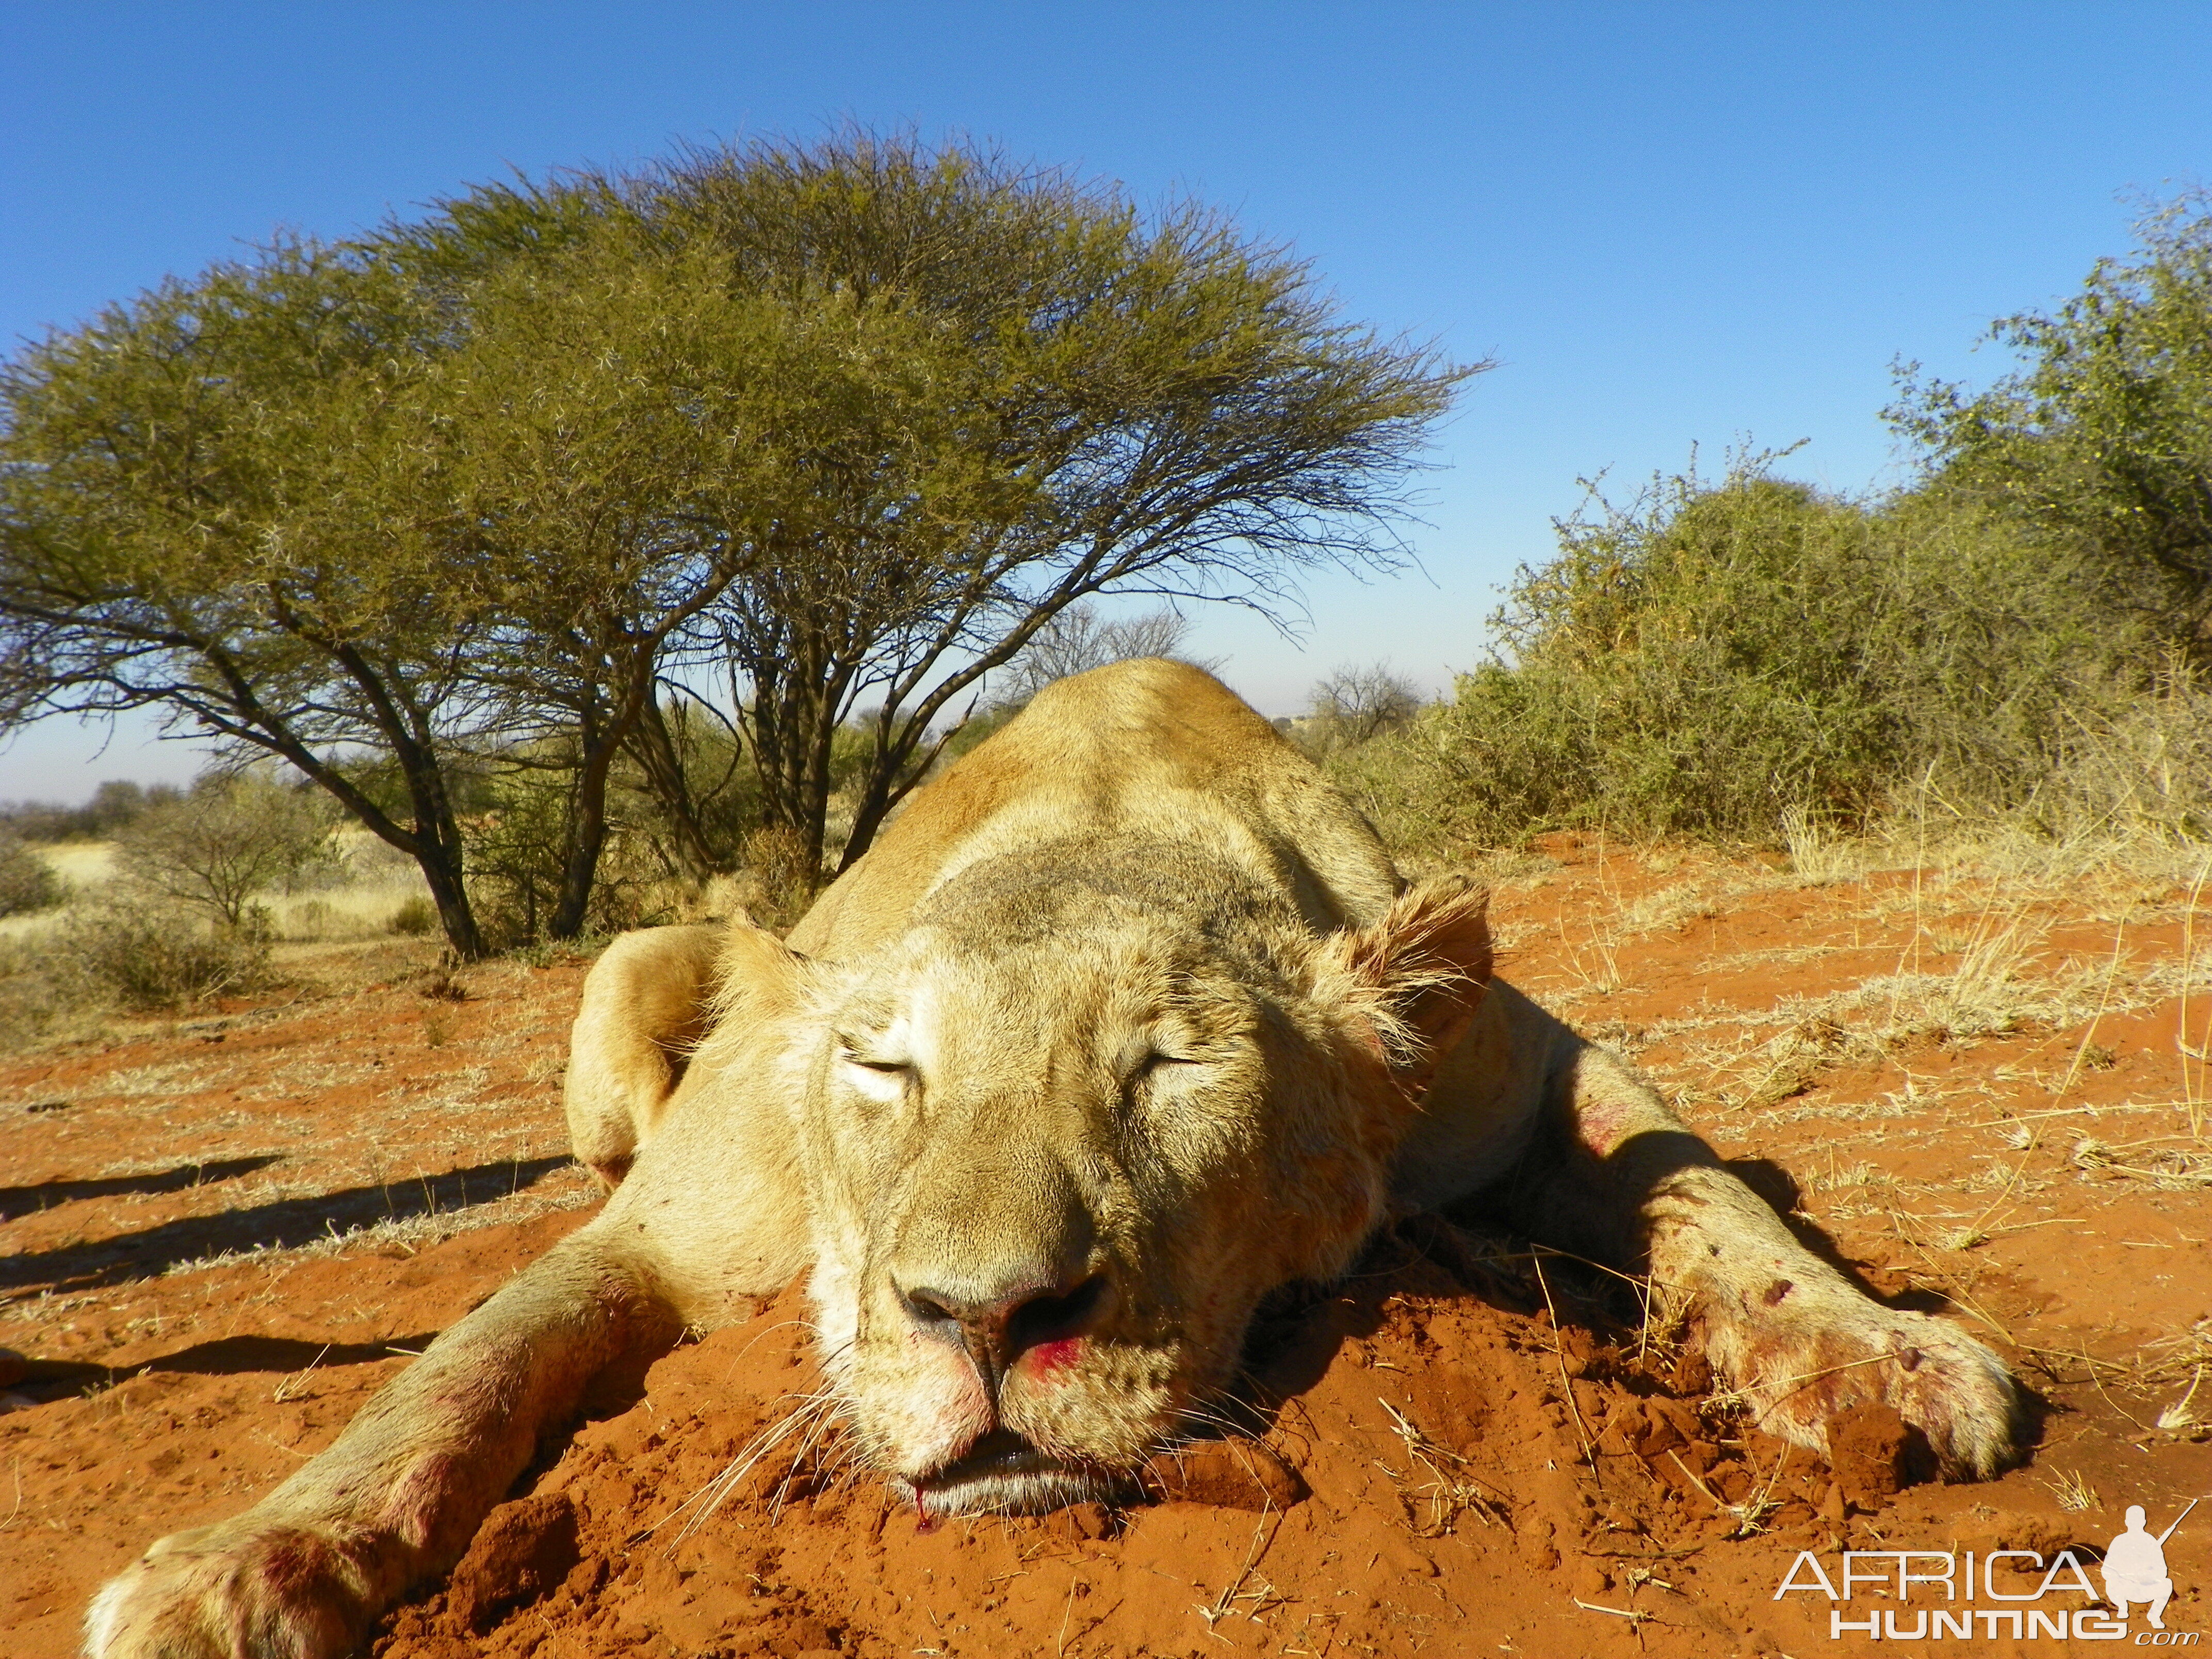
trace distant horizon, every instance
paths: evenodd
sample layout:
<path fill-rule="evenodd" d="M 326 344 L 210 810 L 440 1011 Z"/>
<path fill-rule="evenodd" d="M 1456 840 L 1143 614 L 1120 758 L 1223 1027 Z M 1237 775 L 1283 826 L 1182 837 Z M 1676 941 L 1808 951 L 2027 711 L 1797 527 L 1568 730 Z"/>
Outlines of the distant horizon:
<path fill-rule="evenodd" d="M 1474 380 L 1437 438 L 1412 573 L 1370 583 L 1329 574 L 1303 584 L 1311 622 L 1298 642 L 1226 607 L 1197 608 L 1188 645 L 1268 716 L 1299 712 L 1311 684 L 1340 665 L 1384 659 L 1431 696 L 1483 656 L 1484 622 L 1516 566 L 1550 556 L 1550 527 L 1600 475 L 1617 493 L 1742 442 L 1776 448 L 1808 439 L 1781 471 L 1828 489 L 1864 493 L 1905 476 L 1881 414 L 1898 360 L 1980 385 L 2005 370 L 2003 354 L 1974 349 L 1993 319 L 2060 302 L 2100 258 L 2125 252 L 2138 198 L 2162 198 L 2202 178 L 2212 153 L 2212 9 L 2185 5 L 2013 6 L 1999 30 L 1981 7 L 1801 11 L 1741 5 L 1331 9 L 1131 6 L 1078 14 L 976 4 L 942 15 L 885 5 L 832 4 L 793 14 L 690 5 L 487 4 L 462 12 L 398 0 L 374 10 L 235 3 L 209 13 L 139 3 L 52 10 L 0 4 L 0 43 L 21 88 L 0 116 L 0 334 L 17 343 L 291 228 L 328 239 L 510 171 L 641 161 L 689 140 L 819 133 L 840 120 L 995 140 L 1011 155 L 1120 181 L 1142 202 L 1186 194 L 1232 213 L 1249 234 L 1292 245 L 1355 320 L 1499 365 Z M 48 720 L 0 748 L 0 799 L 82 799 L 104 778 L 182 782 L 201 762 L 134 720 L 101 755 L 100 732 Z"/>

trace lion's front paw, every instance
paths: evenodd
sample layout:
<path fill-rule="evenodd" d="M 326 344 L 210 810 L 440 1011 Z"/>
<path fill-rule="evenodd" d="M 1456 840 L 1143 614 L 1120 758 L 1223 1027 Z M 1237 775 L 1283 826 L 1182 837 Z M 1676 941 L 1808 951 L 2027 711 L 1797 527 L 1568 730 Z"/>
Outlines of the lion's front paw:
<path fill-rule="evenodd" d="M 137 1561 L 102 1588 L 87 1613 L 85 1652 L 94 1659 L 336 1659 L 353 1650 L 366 1622 L 366 1564 L 341 1545 L 304 1528 L 235 1522 L 169 1535 L 154 1543 Z"/>
<path fill-rule="evenodd" d="M 1834 1297 L 1808 1297 L 1807 1305 L 1739 1322 L 1711 1334 L 1708 1350 L 1717 1369 L 1731 1378 L 1755 1410 L 1761 1428 L 1827 1455 L 1829 1420 L 1854 1406 L 1875 1402 L 1889 1406 L 1925 1436 L 1948 1478 L 1986 1479 L 2012 1461 L 2021 1431 L 2021 1401 L 2008 1370 L 1995 1353 L 1946 1319 L 1886 1309 L 1846 1290 Z"/>

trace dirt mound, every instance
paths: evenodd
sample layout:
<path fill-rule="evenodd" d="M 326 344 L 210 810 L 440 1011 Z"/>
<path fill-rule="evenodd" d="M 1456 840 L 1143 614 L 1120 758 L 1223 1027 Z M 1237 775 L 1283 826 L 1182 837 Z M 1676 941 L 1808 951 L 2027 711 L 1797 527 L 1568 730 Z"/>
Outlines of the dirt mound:
<path fill-rule="evenodd" d="M 1742 1622 L 1707 1606 L 1700 1558 L 1718 1552 L 1778 1565 L 1898 1490 L 1905 1437 L 1893 1413 L 1851 1421 L 1842 1474 L 1747 1427 L 1732 1410 L 1698 1394 L 1704 1370 L 1615 1327 L 1608 1297 L 1569 1266 L 1429 1223 L 1387 1243 L 1345 1290 L 1272 1309 L 1256 1338 L 1249 1388 L 1223 1411 L 1253 1429 L 1154 1464 L 1155 1502 L 1121 1510 L 1088 1504 L 1047 1516 L 929 1521 L 849 1462 L 837 1425 L 817 1407 L 800 1296 L 790 1292 L 749 1323 L 676 1350 L 653 1367 L 635 1406 L 586 1427 L 485 1529 L 447 1589 L 398 1611 L 374 1647 L 381 1659 L 458 1659 L 479 1654 L 703 1655 L 1110 1654 L 1469 1651 L 1515 1644 L 1541 1654 L 1632 1636 L 1650 1653 L 1708 1654 Z M 541 1564 L 573 1561 L 556 1583 Z"/>

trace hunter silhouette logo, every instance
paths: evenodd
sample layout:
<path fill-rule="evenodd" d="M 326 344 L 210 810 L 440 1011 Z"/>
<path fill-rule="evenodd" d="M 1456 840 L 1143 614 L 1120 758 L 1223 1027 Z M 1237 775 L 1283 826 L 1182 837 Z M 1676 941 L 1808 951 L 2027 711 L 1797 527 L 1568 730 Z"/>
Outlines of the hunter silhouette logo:
<path fill-rule="evenodd" d="M 1986 1644 L 2002 1640 L 2130 1641 L 2136 1646 L 2197 1646 L 2201 1633 L 2168 1632 L 2162 1617 L 2175 1589 L 2163 1547 L 2202 1500 L 2193 1498 L 2161 1533 L 2150 1533 L 2145 1508 L 2131 1504 L 2125 1512 L 2126 1528 L 2104 1551 L 2101 1598 L 2088 1576 L 2097 1553 L 2086 1547 L 2063 1547 L 2048 1559 L 2037 1551 L 2014 1547 L 1967 1553 L 1905 1548 L 1844 1551 L 1833 1577 L 1812 1551 L 1801 1551 L 1774 1593 L 1774 1599 L 1809 1592 L 1830 1601 L 1828 1638 L 1913 1642 L 1947 1638 Z M 2131 1607 L 2143 1607 L 2148 1627 L 2130 1636 L 2128 1621 Z"/>
<path fill-rule="evenodd" d="M 2165 1531 L 2154 1536 L 2147 1532 L 2145 1509 L 2133 1504 L 2125 1512 L 2126 1530 L 2111 1541 L 2101 1569 L 2108 1596 L 2118 1619 L 2126 1620 L 2130 1602 L 2148 1604 L 2147 1621 L 2154 1629 L 2164 1630 L 2162 1613 L 2174 1589 L 2165 1562 L 2163 1546 L 2199 1500 L 2193 1500 Z"/>

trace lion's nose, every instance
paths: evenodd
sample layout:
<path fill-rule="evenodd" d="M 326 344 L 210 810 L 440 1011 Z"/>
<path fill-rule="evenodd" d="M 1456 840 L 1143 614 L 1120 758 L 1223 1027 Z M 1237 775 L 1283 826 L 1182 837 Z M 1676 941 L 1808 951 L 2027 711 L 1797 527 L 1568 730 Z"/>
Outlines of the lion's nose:
<path fill-rule="evenodd" d="M 975 1364 L 989 1396 L 995 1401 L 1005 1372 L 1032 1347 L 1079 1337 L 1091 1329 L 1104 1317 L 1111 1290 L 1104 1274 L 1093 1274 L 1071 1285 L 1026 1277 L 1006 1287 L 981 1292 L 950 1291 L 928 1285 L 893 1285 L 906 1311 L 924 1333 L 962 1345 Z"/>

